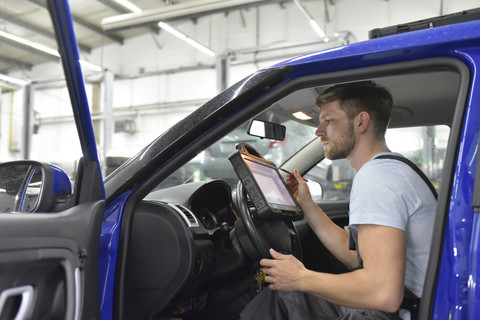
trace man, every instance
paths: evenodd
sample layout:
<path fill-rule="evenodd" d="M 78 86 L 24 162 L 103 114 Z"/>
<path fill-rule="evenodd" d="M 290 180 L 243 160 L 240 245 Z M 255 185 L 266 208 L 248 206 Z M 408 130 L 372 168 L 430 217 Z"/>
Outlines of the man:
<path fill-rule="evenodd" d="M 326 157 L 332 160 L 346 158 L 357 173 L 354 179 L 350 199 L 349 232 L 335 225 L 312 199 L 307 185 L 296 170 L 287 177 L 287 184 L 303 210 L 310 226 L 322 242 L 351 272 L 340 274 L 321 273 L 306 269 L 293 255 L 285 255 L 269 250 L 273 259 L 262 259 L 260 263 L 266 275 L 265 280 L 270 286 L 253 300 L 241 314 L 242 319 L 398 319 L 398 311 L 403 301 L 405 287 L 417 296 L 421 297 L 428 257 L 436 202 L 433 193 L 419 175 L 406 164 L 395 159 L 375 159 L 379 156 L 392 154 L 385 143 L 385 132 L 391 116 L 392 98 L 388 91 L 371 81 L 334 86 L 318 97 L 316 103 L 320 111 L 319 123 L 316 134 L 322 141 Z"/>

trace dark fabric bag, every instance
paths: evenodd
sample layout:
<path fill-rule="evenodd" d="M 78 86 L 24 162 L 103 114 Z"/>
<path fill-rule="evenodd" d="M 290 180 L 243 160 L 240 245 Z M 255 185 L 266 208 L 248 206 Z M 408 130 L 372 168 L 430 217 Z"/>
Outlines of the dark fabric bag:
<path fill-rule="evenodd" d="M 386 320 L 397 319 L 396 315 L 373 310 L 365 310 L 343 307 L 302 292 L 283 292 L 271 290 L 268 287 L 253 299 L 242 312 L 240 316 L 240 320 Z"/>

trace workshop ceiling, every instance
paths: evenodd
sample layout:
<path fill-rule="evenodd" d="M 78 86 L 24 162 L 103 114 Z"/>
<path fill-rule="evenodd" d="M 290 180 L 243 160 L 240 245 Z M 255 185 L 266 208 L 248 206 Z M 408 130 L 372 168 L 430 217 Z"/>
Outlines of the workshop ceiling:
<path fill-rule="evenodd" d="M 112 43 L 122 43 L 125 39 L 149 32 L 160 32 L 157 23 L 161 20 L 166 22 L 183 19 L 194 19 L 201 16 L 221 12 L 226 12 L 248 7 L 287 1 L 285 0 L 129 0 L 136 6 L 141 9 L 142 13 L 133 13 L 114 0 L 69 0 L 69 3 L 81 56 L 95 48 Z M 57 47 L 51 21 L 45 0 L 0 0 L 0 73 L 7 73 L 18 69 L 29 70 L 35 65 L 51 61 L 57 61 L 58 57 L 48 54 L 16 41 L 15 37 L 26 39 L 32 43 L 42 45 L 57 51 Z M 113 16 L 115 21 L 110 21 Z"/>

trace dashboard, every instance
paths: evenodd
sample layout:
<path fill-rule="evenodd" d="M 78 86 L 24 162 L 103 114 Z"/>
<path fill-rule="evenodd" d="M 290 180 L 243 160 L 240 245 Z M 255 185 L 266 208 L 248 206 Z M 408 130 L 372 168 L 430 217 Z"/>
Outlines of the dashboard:
<path fill-rule="evenodd" d="M 210 181 L 205 181 L 186 184 L 160 190 L 154 191 L 145 197 L 145 201 L 168 203 L 173 208 L 185 219 L 195 221 L 191 227 L 196 227 L 200 229 L 192 230 L 198 235 L 203 233 L 210 234 L 223 226 L 224 228 L 227 226 L 231 228 L 238 217 L 232 198 L 232 192 L 230 186 L 224 180 L 214 180 Z"/>
<path fill-rule="evenodd" d="M 230 186 L 222 179 L 203 182 L 197 182 L 154 191 L 137 204 L 133 215 L 128 245 L 126 274 L 125 309 L 126 317 L 148 318 L 152 314 L 160 314 L 164 316 L 176 316 L 179 309 L 183 311 L 185 302 L 192 308 L 191 301 L 199 308 L 205 305 L 208 293 L 229 283 L 245 283 L 244 279 L 255 270 L 256 262 L 249 260 L 237 240 L 233 226 L 238 217 L 233 202 Z M 239 293 L 249 289 L 244 284 L 235 288 Z"/>

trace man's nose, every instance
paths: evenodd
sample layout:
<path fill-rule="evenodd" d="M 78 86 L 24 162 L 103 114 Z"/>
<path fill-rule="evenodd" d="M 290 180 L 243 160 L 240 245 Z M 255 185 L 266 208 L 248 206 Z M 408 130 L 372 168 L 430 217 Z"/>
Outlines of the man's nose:
<path fill-rule="evenodd" d="M 325 136 L 325 131 L 322 125 L 320 124 L 317 128 L 315 132 L 315 134 L 317 137 L 321 137 Z"/>

